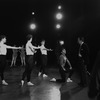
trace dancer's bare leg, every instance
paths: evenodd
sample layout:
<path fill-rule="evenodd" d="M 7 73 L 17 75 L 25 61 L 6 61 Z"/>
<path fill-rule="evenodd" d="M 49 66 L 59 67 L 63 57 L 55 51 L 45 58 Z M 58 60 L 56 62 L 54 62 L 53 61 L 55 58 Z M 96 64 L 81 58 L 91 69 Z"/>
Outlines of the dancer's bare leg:
<path fill-rule="evenodd" d="M 11 65 L 10 66 L 12 67 L 14 63 L 14 57 L 12 57 Z"/>

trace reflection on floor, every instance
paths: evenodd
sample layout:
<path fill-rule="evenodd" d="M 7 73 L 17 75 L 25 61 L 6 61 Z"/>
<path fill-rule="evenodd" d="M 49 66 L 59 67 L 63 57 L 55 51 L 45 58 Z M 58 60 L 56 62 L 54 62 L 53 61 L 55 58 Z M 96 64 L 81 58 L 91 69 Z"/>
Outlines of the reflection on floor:
<path fill-rule="evenodd" d="M 8 86 L 4 86 L 0 84 L 0 100 L 92 100 L 88 98 L 87 92 L 88 88 L 87 87 L 83 88 L 79 87 L 77 84 L 79 81 L 79 79 L 76 73 L 74 73 L 72 77 L 73 81 L 73 82 L 66 83 L 68 82 L 61 84 L 63 83 L 50 82 L 49 80 L 53 77 L 58 78 L 60 77 L 57 69 L 48 69 L 48 73 L 49 77 L 46 78 L 40 77 L 37 76 L 38 72 L 38 70 L 37 69 L 33 70 L 32 76 L 31 79 L 31 81 L 36 85 L 32 86 L 27 86 L 26 82 L 23 87 L 21 86 L 20 82 L 22 73 L 24 69 L 25 68 L 19 67 L 14 67 L 16 68 L 12 67 L 14 68 L 9 68 L 5 73 L 5 77 L 6 81 L 10 84 Z M 1 79 L 0 81 L 1 83 Z"/>

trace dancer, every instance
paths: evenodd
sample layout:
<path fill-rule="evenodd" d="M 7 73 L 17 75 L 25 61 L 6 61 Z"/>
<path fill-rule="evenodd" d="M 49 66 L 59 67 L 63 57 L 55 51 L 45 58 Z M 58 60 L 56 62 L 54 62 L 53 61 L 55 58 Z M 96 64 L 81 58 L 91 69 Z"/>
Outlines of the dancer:
<path fill-rule="evenodd" d="M 53 81 L 64 82 L 66 82 L 66 73 L 69 73 L 68 77 L 67 82 L 73 82 L 71 79 L 71 77 L 73 73 L 72 67 L 70 62 L 66 56 L 66 51 L 63 47 L 61 54 L 59 58 L 59 71 L 61 78 L 62 79 L 56 79 L 54 78 L 49 81 Z M 69 69 L 67 65 L 67 64 L 69 65 Z M 66 62 L 67 62 L 67 63 L 66 63 Z"/>
<path fill-rule="evenodd" d="M 4 79 L 4 73 L 6 65 L 6 59 L 7 49 L 21 49 L 21 47 L 15 47 L 9 46 L 5 44 L 6 42 L 6 36 L 2 35 L 0 37 L 0 74 L 3 86 L 4 85 L 8 85 L 8 84 Z"/>
<path fill-rule="evenodd" d="M 35 49 L 39 49 L 39 47 L 33 46 L 32 43 L 33 36 L 29 34 L 27 37 L 27 41 L 25 49 L 26 49 L 26 63 L 25 70 L 22 76 L 21 84 L 23 87 L 25 77 L 27 77 L 27 85 L 32 85 L 30 86 L 34 85 L 31 81 L 30 83 L 30 78 L 32 70 L 34 66 L 34 57 Z"/>
<path fill-rule="evenodd" d="M 16 49 L 11 50 L 13 51 L 11 64 L 11 68 L 13 66 L 16 66 L 16 62 L 18 50 Z M 15 46 L 15 45 L 14 44 L 14 46 Z"/>
<path fill-rule="evenodd" d="M 24 45 L 22 45 L 22 49 L 18 52 L 20 52 L 21 64 L 21 66 L 25 66 L 26 65 L 25 58 L 25 50 Z"/>
<path fill-rule="evenodd" d="M 48 77 L 46 71 L 45 70 L 47 66 L 47 51 L 53 51 L 51 49 L 47 49 L 45 46 L 45 40 L 43 40 L 42 39 L 40 48 L 41 54 L 41 66 L 38 76 L 43 75 L 43 77 Z"/>

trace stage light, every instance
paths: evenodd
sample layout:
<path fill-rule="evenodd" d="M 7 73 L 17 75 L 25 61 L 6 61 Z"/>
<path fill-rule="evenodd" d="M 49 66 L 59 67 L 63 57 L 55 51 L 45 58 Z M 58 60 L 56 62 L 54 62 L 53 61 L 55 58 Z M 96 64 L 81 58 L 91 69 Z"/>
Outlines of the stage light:
<path fill-rule="evenodd" d="M 33 15 L 36 13 L 32 12 L 32 16 Z"/>
<path fill-rule="evenodd" d="M 63 39 L 62 41 L 61 39 L 60 44 L 63 45 L 64 43 Z"/>
<path fill-rule="evenodd" d="M 56 16 L 56 18 L 59 20 L 63 18 L 61 17 L 63 17 L 61 13 L 57 13 Z"/>
<path fill-rule="evenodd" d="M 57 29 L 60 29 L 61 27 L 60 23 L 59 25 L 58 23 L 56 26 Z"/>
<path fill-rule="evenodd" d="M 32 23 L 31 25 L 30 23 L 30 29 L 32 29 L 32 30 L 36 29 L 36 24 Z"/>
<path fill-rule="evenodd" d="M 60 6 L 59 4 L 58 9 L 61 9 L 61 5 Z"/>

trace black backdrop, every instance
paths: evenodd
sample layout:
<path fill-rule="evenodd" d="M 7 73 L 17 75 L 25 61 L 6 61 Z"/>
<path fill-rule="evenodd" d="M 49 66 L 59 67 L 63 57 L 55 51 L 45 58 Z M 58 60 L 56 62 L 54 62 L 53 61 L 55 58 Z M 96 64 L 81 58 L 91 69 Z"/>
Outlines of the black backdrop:
<path fill-rule="evenodd" d="M 76 63 L 75 60 L 77 49 L 76 50 L 77 38 L 79 36 L 83 36 L 85 37 L 85 41 L 88 45 L 90 50 L 90 61 L 91 67 L 94 63 L 95 59 L 97 53 L 99 49 L 100 38 L 99 36 L 100 30 L 99 26 L 100 20 L 100 1 L 98 0 L 51 0 L 0 0 L 0 34 L 5 34 L 7 37 L 7 44 L 12 45 L 16 44 L 17 46 L 21 46 L 21 45 L 26 43 L 26 35 L 30 33 L 31 34 L 33 34 L 37 46 L 42 38 L 46 39 L 48 49 L 49 48 L 55 48 L 56 41 L 59 37 L 60 38 L 65 40 L 65 45 L 67 49 L 67 55 L 70 60 L 71 60 L 72 64 Z M 60 3 L 62 6 L 63 18 L 60 23 L 61 23 L 62 26 L 60 30 L 55 29 L 55 25 L 57 22 L 58 21 L 54 17 L 57 11 L 57 7 Z M 30 30 L 29 27 L 30 22 L 34 21 L 33 20 L 37 23 L 37 29 L 34 31 Z M 53 53 L 49 53 L 50 63 L 53 62 L 55 62 L 54 55 L 54 51 Z M 9 49 L 8 51 L 8 59 L 11 59 L 11 53 L 12 53 Z M 34 16 L 32 16 L 32 11 L 36 12 Z"/>

